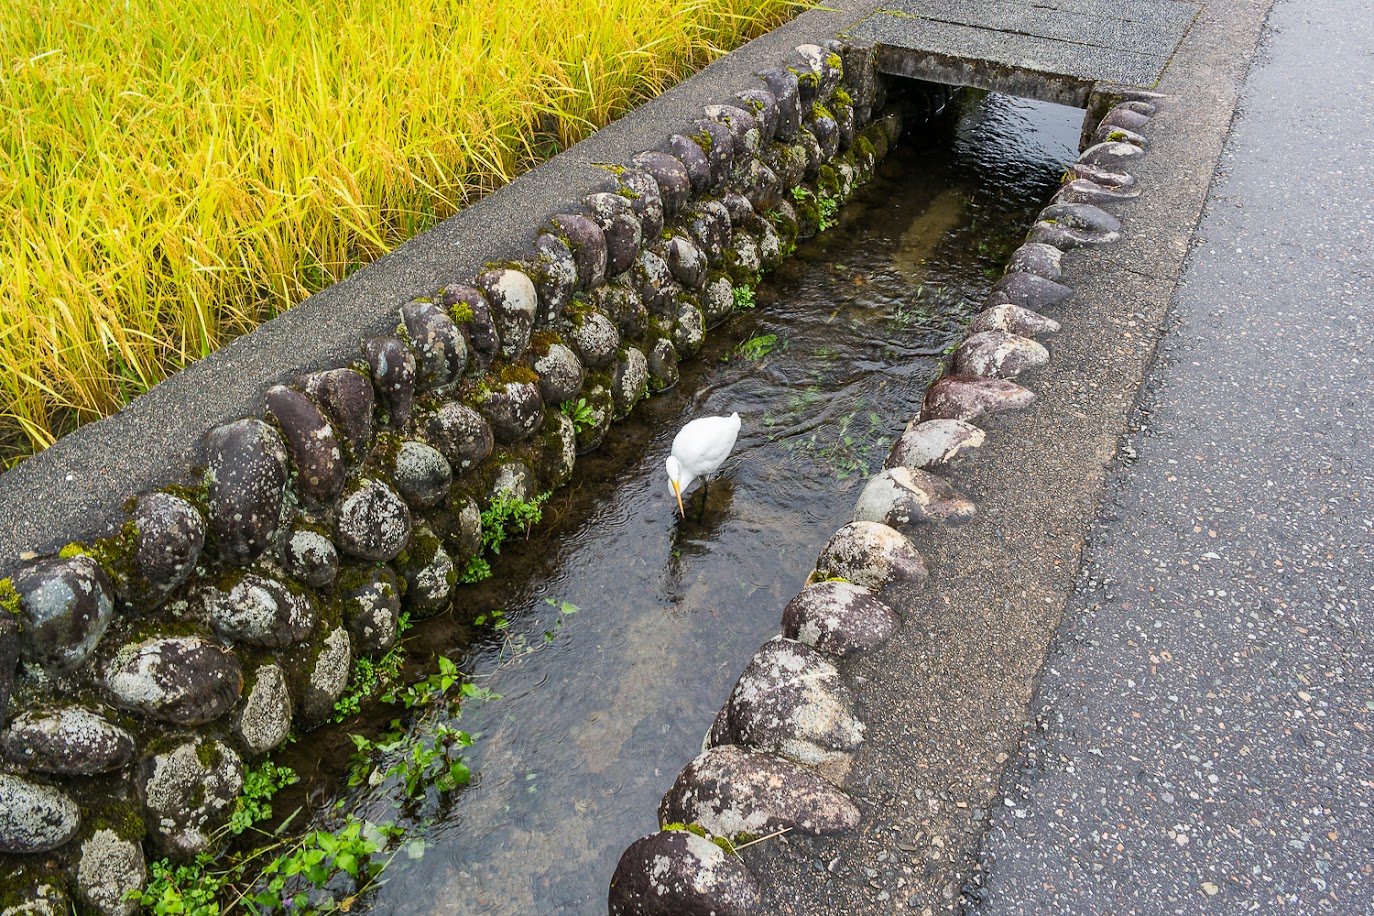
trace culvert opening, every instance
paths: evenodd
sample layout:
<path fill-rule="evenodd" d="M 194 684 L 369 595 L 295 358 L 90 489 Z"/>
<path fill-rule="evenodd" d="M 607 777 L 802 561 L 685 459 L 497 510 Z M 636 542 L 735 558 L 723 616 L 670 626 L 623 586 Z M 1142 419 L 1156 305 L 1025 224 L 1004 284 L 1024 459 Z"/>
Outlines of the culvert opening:
<path fill-rule="evenodd" d="M 571 483 L 546 499 L 542 523 L 504 543 L 490 579 L 462 588 L 454 612 L 426 622 L 406 635 L 407 679 L 438 674 L 438 658 L 450 659 L 479 695 L 462 699 L 461 719 L 436 706 L 366 703 L 359 712 L 274 755 L 303 778 L 277 798 L 279 816 L 302 805 L 321 826 L 337 826 L 345 814 L 398 827 L 382 882 L 351 907 L 390 913 L 527 914 L 604 912 L 607 882 L 625 845 L 656 828 L 657 804 L 679 770 L 698 753 L 703 736 L 754 650 L 777 631 L 780 609 L 804 583 L 821 545 L 849 516 L 865 477 L 881 467 L 891 442 L 914 415 L 949 346 L 955 344 L 1076 153 L 1082 111 L 993 94 L 960 92 L 943 113 L 921 120 L 929 90 L 912 87 L 906 133 L 868 184 L 757 288 L 753 308 L 739 308 L 682 367 L 677 386 L 640 404 L 595 451 L 580 456 Z M 736 449 L 706 496 L 693 489 L 681 520 L 662 468 L 676 430 L 691 418 L 735 411 L 745 419 Z M 472 782 L 454 791 L 406 793 L 406 767 L 386 775 L 408 748 L 434 743 L 457 728 L 475 739 L 468 749 L 449 737 L 447 759 L 464 759 Z M 355 733 L 372 744 L 371 764 L 349 767 Z M 423 737 L 383 753 L 398 714 L 401 733 Z M 342 879 L 333 892 L 344 901 L 353 889 Z"/>

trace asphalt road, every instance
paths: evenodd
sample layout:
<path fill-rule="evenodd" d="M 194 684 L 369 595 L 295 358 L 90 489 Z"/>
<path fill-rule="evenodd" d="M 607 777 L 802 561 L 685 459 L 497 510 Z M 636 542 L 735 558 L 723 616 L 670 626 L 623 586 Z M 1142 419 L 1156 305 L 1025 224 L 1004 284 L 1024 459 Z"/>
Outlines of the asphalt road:
<path fill-rule="evenodd" d="M 1206 206 L 1136 418 L 1142 432 L 1124 448 L 1085 552 L 1083 570 L 1031 704 L 1035 723 L 985 839 L 980 912 L 1106 914 L 1282 912 L 1374 913 L 1374 431 L 1374 26 L 1372 0 L 1280 0 L 1274 6 Z"/>

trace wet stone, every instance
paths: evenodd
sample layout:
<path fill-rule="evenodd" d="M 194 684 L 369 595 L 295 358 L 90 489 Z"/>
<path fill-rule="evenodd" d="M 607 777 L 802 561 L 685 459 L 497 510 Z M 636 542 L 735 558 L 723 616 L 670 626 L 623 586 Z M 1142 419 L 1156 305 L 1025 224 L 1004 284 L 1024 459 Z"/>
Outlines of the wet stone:
<path fill-rule="evenodd" d="M 1144 151 L 1140 147 L 1127 143 L 1109 141 L 1096 144 L 1083 151 L 1078 158 L 1078 163 L 1118 173 L 1123 172 L 1144 155 Z"/>
<path fill-rule="evenodd" d="M 337 529 L 337 544 L 345 553 L 368 560 L 383 561 L 392 559 L 404 548 L 409 538 L 411 527 L 411 513 L 409 508 L 397 493 L 385 484 L 375 479 L 364 479 L 342 498 L 338 506 Z"/>
<path fill-rule="evenodd" d="M 533 367 L 539 378 L 540 395 L 546 404 L 558 404 L 574 399 L 585 378 L 585 370 L 577 355 L 568 347 L 561 343 L 554 343 L 549 345 L 546 353 L 534 360 Z"/>
<path fill-rule="evenodd" d="M 885 464 L 884 468 L 905 467 L 917 469 L 950 463 L 968 452 L 981 447 L 985 440 L 985 432 L 971 424 L 956 418 L 911 422 L 895 444 Z"/>
<path fill-rule="evenodd" d="M 729 128 L 733 142 L 734 162 L 731 173 L 738 173 L 741 164 L 761 150 L 761 136 L 757 120 L 752 114 L 737 106 L 731 105 L 709 105 L 704 110 L 707 118 L 720 122 Z"/>
<path fill-rule="evenodd" d="M 42 853 L 57 848 L 72 839 L 80 828 L 80 813 L 77 805 L 59 789 L 33 782 L 18 776 L 0 772 L 0 852 L 20 854 Z"/>
<path fill-rule="evenodd" d="M 667 390 L 678 382 L 680 375 L 677 352 L 669 339 L 659 338 L 653 343 L 648 356 L 648 365 L 651 389 L 656 392 Z"/>
<path fill-rule="evenodd" d="M 947 419 L 958 419 L 970 422 L 985 414 L 1026 408 L 1034 399 L 1034 393 L 1008 380 L 978 376 L 946 376 L 935 383 L 927 392 L 921 416 L 922 420 Z"/>
<path fill-rule="evenodd" d="M 380 408 L 385 416 L 385 426 L 398 431 L 408 422 L 413 405 L 417 379 L 417 368 L 414 354 L 406 343 L 397 336 L 366 338 L 362 343 L 363 356 L 368 365 Z"/>
<path fill-rule="evenodd" d="M 1094 145 L 1110 142 L 1127 143 L 1147 150 L 1149 143 L 1148 138 L 1141 134 L 1128 129 L 1113 125 L 1103 124 L 1093 134 L 1091 141 Z"/>
<path fill-rule="evenodd" d="M 760 220 L 758 231 L 758 247 L 763 270 L 769 271 L 778 267 L 785 258 L 783 242 L 781 236 L 771 223 L 765 220 Z"/>
<path fill-rule="evenodd" d="M 606 236 L 601 226 L 597 221 L 579 214 L 560 214 L 551 218 L 552 225 L 565 240 L 574 260 L 576 277 L 575 290 L 586 291 L 604 283 L 607 275 L 608 252 Z"/>
<path fill-rule="evenodd" d="M 799 105 L 799 91 L 797 75 L 783 68 L 774 68 L 759 73 L 758 77 L 765 85 L 774 98 L 777 111 L 777 122 L 775 128 L 775 140 L 787 141 L 793 138 L 800 126 L 801 116 Z"/>
<path fill-rule="evenodd" d="M 761 146 L 766 146 L 774 141 L 779 120 L 779 115 L 777 99 L 770 91 L 762 88 L 743 91 L 735 94 L 733 101 L 737 106 L 749 112 L 754 116 L 759 130 Z"/>
<path fill-rule="evenodd" d="M 922 470 L 902 466 L 884 470 L 872 477 L 861 492 L 854 514 L 853 521 L 879 522 L 898 529 L 929 523 L 935 524 L 968 522 L 977 513 L 974 503 L 941 478 Z"/>
<path fill-rule="evenodd" d="M 735 155 L 733 135 L 728 126 L 713 119 L 702 119 L 693 122 L 694 136 L 706 153 L 711 176 L 710 191 L 720 190 L 732 169 Z"/>
<path fill-rule="evenodd" d="M 1154 107 L 1146 103 L 1134 103 L 1152 110 L 1148 112 L 1140 111 L 1129 102 L 1115 107 L 1108 112 L 1099 123 L 1099 130 L 1104 127 L 1118 128 L 1134 132 L 1139 132 L 1150 122 Z"/>
<path fill-rule="evenodd" d="M 657 314 L 670 307 L 677 289 L 671 270 L 667 262 L 652 250 L 646 248 L 641 251 L 629 273 L 633 287 L 645 307 L 652 313 Z"/>
<path fill-rule="evenodd" d="M 1006 267 L 1006 273 L 1020 272 L 1033 274 L 1057 282 L 1062 274 L 1061 266 L 1062 252 L 1056 247 L 1046 244 L 1028 242 L 1020 246 L 1011 256 Z"/>
<path fill-rule="evenodd" d="M 712 183 L 710 163 L 700 144 L 691 138 L 676 133 L 667 140 L 667 152 L 680 162 L 688 174 L 691 197 L 706 194 Z"/>
<path fill-rule="evenodd" d="M 33 562 L 12 575 L 11 584 L 19 598 L 18 621 L 20 625 L 19 654 L 26 665 L 33 666 L 50 675 L 61 675 L 75 670 L 85 661 L 97 644 L 114 616 L 114 592 L 110 581 L 97 561 L 84 555 Z"/>
<path fill-rule="evenodd" d="M 9 882 L 3 889 L 19 895 L 19 902 L 0 908 L 0 916 L 69 916 L 73 911 L 73 904 L 65 889 L 65 884 L 60 875 L 40 865 L 30 869 L 20 865 L 17 871 L 12 871 L 6 876 Z"/>
<path fill-rule="evenodd" d="M 732 226 L 728 210 L 720 201 L 708 200 L 699 203 L 685 215 L 687 229 L 693 240 L 703 252 L 712 267 L 718 267 L 723 263 L 726 248 L 730 242 Z"/>
<path fill-rule="evenodd" d="M 1035 337 L 1058 333 L 1061 328 L 1059 323 L 1043 315 L 1011 304 L 1002 304 L 985 310 L 977 315 L 970 324 L 969 329 L 970 333 L 990 331 L 1004 332 L 1025 337 Z"/>
<path fill-rule="evenodd" d="M 421 508 L 431 507 L 441 502 L 447 496 L 453 481 L 452 468 L 441 452 L 429 445 L 418 441 L 409 440 L 401 443 L 397 450 L 392 472 L 393 485 L 409 505 Z"/>
<path fill-rule="evenodd" d="M 528 501 L 534 498 L 538 491 L 535 475 L 529 467 L 519 460 L 510 460 L 498 467 L 490 492 L 490 497 L 493 502 L 503 494 L 521 501 Z"/>
<path fill-rule="evenodd" d="M 20 654 L 19 645 L 19 627 L 18 620 L 8 613 L 0 614 L 0 729 L 8 722 L 9 702 L 12 691 Z"/>
<path fill-rule="evenodd" d="M 989 330 L 975 332 L 963 341 L 955 351 L 951 370 L 954 375 L 979 376 L 1007 379 L 1015 378 L 1024 372 L 1047 365 L 1049 358 L 1048 349 L 1032 339 L 1003 331 Z"/>
<path fill-rule="evenodd" d="M 0 734 L 0 748 L 7 759 L 35 771 L 65 775 L 88 775 L 116 770 L 127 764 L 135 752 L 134 739 L 129 733 L 94 711 L 78 706 L 29 710 L 17 714 L 7 730 Z"/>
<path fill-rule="evenodd" d="M 864 724 L 858 719 L 855 699 L 832 664 L 819 652 L 799 642 L 778 635 L 764 644 L 746 666 L 728 701 L 729 731 L 734 743 L 776 754 L 802 765 L 814 767 L 847 759 L 858 750 L 864 739 Z"/>
<path fill-rule="evenodd" d="M 645 241 L 658 238 L 664 227 L 665 218 L 662 197 L 656 181 L 649 173 L 637 168 L 626 168 L 619 173 L 620 183 L 628 198 L 632 209 L 640 221 Z"/>
<path fill-rule="evenodd" d="M 665 220 L 671 220 L 689 200 L 691 193 L 691 181 L 687 170 L 681 161 L 667 153 L 656 151 L 646 151 L 635 155 L 632 160 L 634 166 L 646 172 L 653 177 L 658 187 L 663 207 Z"/>
<path fill-rule="evenodd" d="M 228 745 L 218 740 L 189 740 L 166 752 L 147 757 L 140 765 L 137 783 L 144 805 L 150 838 L 160 851 L 176 859 L 190 858 L 209 848 L 212 834 L 226 822 L 243 785 L 243 767 L 241 759 Z"/>
<path fill-rule="evenodd" d="M 765 210 L 780 200 L 783 189 L 777 174 L 759 159 L 752 159 L 741 173 L 740 182 L 745 196 L 756 210 Z"/>
<path fill-rule="evenodd" d="M 184 726 L 196 726 L 215 720 L 238 701 L 243 685 L 242 672 L 237 658 L 224 647 L 198 636 L 180 636 L 149 639 L 121 647 L 105 670 L 104 683 L 114 704 L 122 708 L 139 711 L 162 721 Z"/>
<path fill-rule="evenodd" d="M 739 857 L 731 855 L 710 841 L 683 830 L 665 830 L 637 840 L 623 852 L 612 877 L 608 899 L 608 916 L 752 916 L 761 912 L 761 892 L 756 881 Z"/>
<path fill-rule="evenodd" d="M 204 596 L 211 624 L 219 635 L 232 640 L 272 648 L 282 648 L 300 641 L 309 635 L 315 620 L 315 608 L 305 591 L 296 593 L 279 581 L 254 573 L 244 573 L 226 587 L 208 587 Z"/>
<path fill-rule="evenodd" d="M 500 354 L 500 335 L 486 298 L 481 291 L 469 286 L 454 284 L 445 287 L 441 292 L 441 303 L 467 338 L 471 365 L 478 371 L 483 371 Z"/>
<path fill-rule="evenodd" d="M 823 548 L 818 558 L 816 572 L 819 579 L 841 578 L 875 591 L 892 582 L 923 582 L 929 577 L 923 559 L 907 538 L 895 529 L 881 523 L 861 521 L 845 525 L 836 532 Z"/>
<path fill-rule="evenodd" d="M 292 703 L 283 669 L 277 664 L 271 663 L 260 666 L 256 671 L 253 682 L 233 718 L 233 732 L 250 755 L 262 754 L 280 745 L 290 734 L 292 719 Z"/>
<path fill-rule="evenodd" d="M 641 222 L 627 199 L 618 194 L 606 192 L 600 192 L 588 196 L 584 201 L 595 220 L 602 230 L 606 246 L 606 276 L 613 277 L 628 269 L 633 263 L 644 241 Z"/>
<path fill-rule="evenodd" d="M 1099 206 L 1138 197 L 1141 189 L 1134 187 L 1122 189 L 1108 187 L 1084 178 L 1076 178 L 1061 186 L 1052 199 L 1051 203 L 1084 203 Z"/>
<path fill-rule="evenodd" d="M 121 837 L 113 830 L 102 828 L 93 832 L 81 845 L 76 872 L 78 896 L 91 910 L 101 916 L 133 916 L 141 910 L 138 901 L 130 897 L 142 890 L 147 879 L 147 868 L 141 844 Z"/>
<path fill-rule="evenodd" d="M 221 557 L 228 562 L 239 565 L 247 564 L 267 550 L 276 536 L 288 473 L 286 450 L 277 431 L 260 419 L 243 419 L 217 428 L 208 433 L 203 442 L 210 528 Z"/>
<path fill-rule="evenodd" d="M 76 872 L 78 896 L 91 910 L 101 916 L 134 916 L 140 909 L 138 902 L 130 897 L 142 890 L 147 879 L 147 868 L 141 844 L 121 837 L 113 830 L 102 828 L 93 832 L 81 845 Z"/>
<path fill-rule="evenodd" d="M 414 300 L 401 306 L 400 315 L 417 360 L 417 391 L 427 391 L 446 386 L 458 380 L 467 367 L 468 356 L 466 339 L 445 308 L 438 304 L 424 300 Z"/>
<path fill-rule="evenodd" d="M 432 616 L 448 607 L 456 582 L 457 574 L 453 560 L 434 535 L 426 530 L 420 528 L 412 539 L 412 547 L 396 559 L 396 569 L 407 585 L 403 599 L 404 607 L 417 619 Z"/>
<path fill-rule="evenodd" d="M 457 402 L 447 402 L 425 418 L 423 426 L 426 438 L 448 461 L 454 471 L 459 474 L 477 466 L 490 455 L 494 447 L 494 437 L 490 426 L 480 413 L 468 406 Z"/>
<path fill-rule="evenodd" d="M 546 443 L 540 458 L 541 462 L 539 472 L 542 481 L 541 489 L 550 490 L 563 485 L 571 478 L 577 455 L 576 426 L 571 418 L 559 412 L 550 412 L 546 417 L 544 433 Z"/>
<path fill-rule="evenodd" d="M 672 333 L 672 344 L 679 354 L 694 355 L 700 348 L 705 338 L 705 324 L 701 309 L 688 302 L 681 302 Z"/>
<path fill-rule="evenodd" d="M 828 835 L 851 830 L 859 824 L 860 812 L 847 795 L 811 770 L 783 758 L 733 745 L 709 748 L 687 765 L 664 797 L 658 811 L 660 826 L 675 823 L 699 825 L 713 835 L 737 840 L 743 835 L 758 837 L 785 830 L 812 835 Z"/>
<path fill-rule="evenodd" d="M 485 391 L 478 406 L 479 411 L 489 423 L 497 442 L 510 444 L 525 440 L 536 431 L 543 422 L 544 405 L 536 385 L 528 382 L 508 382 Z"/>
<path fill-rule="evenodd" d="M 828 654 L 839 656 L 873 651 L 888 641 L 899 629 L 900 623 L 895 613 L 875 597 L 869 589 L 842 580 L 827 580 L 807 586 L 785 606 L 782 617 L 782 636 L 798 641 Z"/>
<path fill-rule="evenodd" d="M 620 345 L 620 335 L 615 325 L 609 318 L 594 311 L 586 311 L 572 318 L 565 330 L 563 336 L 576 352 L 587 367 L 598 368 L 608 365 L 614 360 Z"/>
<path fill-rule="evenodd" d="M 284 440 L 295 474 L 295 489 L 304 501 L 316 504 L 327 503 L 337 496 L 344 484 L 346 468 L 341 444 L 323 413 L 306 394 L 279 384 L 267 390 L 265 397 L 266 406 L 275 420 Z"/>
<path fill-rule="evenodd" d="M 667 241 L 665 248 L 667 264 L 674 278 L 688 288 L 699 289 L 705 282 L 707 271 L 707 263 L 705 255 L 695 243 L 684 237 L 676 235 Z"/>
<path fill-rule="evenodd" d="M 642 351 L 634 347 L 627 347 L 617 362 L 612 388 L 612 395 L 615 405 L 617 418 L 627 416 L 637 402 L 648 395 L 649 372 L 647 359 Z"/>
<path fill-rule="evenodd" d="M 397 623 L 401 607 L 400 587 L 396 574 L 389 566 L 381 565 L 358 569 L 349 576 L 341 593 L 344 622 L 353 638 L 359 655 L 376 658 L 389 650 L 397 637 Z"/>
<path fill-rule="evenodd" d="M 346 687 L 352 664 L 352 644 L 348 632 L 342 628 L 336 628 L 328 634 L 303 687 L 300 699 L 300 716 L 307 725 L 318 724 L 328 719 L 332 714 L 334 706 Z"/>
<path fill-rule="evenodd" d="M 305 392 L 323 408 L 334 423 L 338 434 L 355 455 L 362 455 L 366 450 L 372 437 L 373 423 L 374 391 L 368 378 L 353 369 L 342 368 L 311 374 L 302 381 Z"/>
<path fill-rule="evenodd" d="M 725 320 L 734 310 L 734 287 L 729 277 L 723 274 L 717 274 L 707 282 L 702 295 L 702 314 L 707 324 L 713 327 Z"/>
<path fill-rule="evenodd" d="M 806 172 L 809 160 L 805 148 L 797 143 L 793 142 L 788 144 L 774 143 L 765 153 L 765 161 L 778 177 L 781 187 L 788 190 L 801 182 Z"/>
<path fill-rule="evenodd" d="M 726 256 L 732 280 L 738 284 L 752 286 L 757 282 L 763 266 L 762 257 L 758 244 L 751 236 L 744 232 L 736 232 Z"/>
<path fill-rule="evenodd" d="M 518 359 L 528 347 L 537 311 L 537 293 L 533 283 L 525 273 L 511 268 L 499 268 L 482 273 L 476 278 L 476 285 L 484 294 L 499 332 L 501 343 L 500 354 L 508 359 Z M 587 220 L 587 224 L 595 228 L 595 224 Z"/>
<path fill-rule="evenodd" d="M 856 118 L 866 122 L 869 118 L 878 93 L 878 76 L 876 66 L 878 48 L 875 44 L 859 41 L 846 41 L 839 51 L 843 64 L 843 84 L 853 100 Z"/>
<path fill-rule="evenodd" d="M 186 500 L 168 493 L 152 492 L 139 497 L 130 517 L 137 531 L 134 549 L 134 562 L 146 588 L 138 588 L 134 594 L 122 596 L 146 607 L 184 583 L 194 569 L 203 547 L 206 531 L 205 520 L 198 510 Z"/>
<path fill-rule="evenodd" d="M 1134 188 L 1136 184 L 1133 176 L 1119 169 L 1112 169 L 1079 161 L 1071 164 L 1066 168 L 1066 173 L 1070 180 L 1086 179 L 1104 187 L 1119 190 L 1128 190 Z"/>
<path fill-rule="evenodd" d="M 576 261 L 568 245 L 559 238 L 549 233 L 543 233 L 536 237 L 534 245 L 536 253 L 527 272 L 532 278 L 535 285 L 538 301 L 536 324 L 549 325 L 560 316 L 571 299 L 579 278 Z"/>
<path fill-rule="evenodd" d="M 1116 218 L 1097 207 L 1086 203 L 1058 203 L 1045 207 L 1027 238 L 1033 241 L 1065 249 L 1109 244 L 1119 240 L 1121 224 Z"/>
<path fill-rule="evenodd" d="M 604 439 L 609 430 L 612 420 L 613 404 L 609 386 L 589 378 L 578 401 L 586 400 L 587 416 L 586 422 L 576 429 L 577 447 L 579 453 L 585 453 L 598 447 Z"/>
<path fill-rule="evenodd" d="M 333 581 L 338 571 L 339 560 L 337 550 L 327 536 L 310 527 L 297 525 L 284 537 L 281 548 L 281 559 L 288 573 L 311 588 L 323 588 Z"/>
<path fill-rule="evenodd" d="M 1038 312 L 1061 302 L 1071 296 L 1072 288 L 1032 273 L 1013 272 L 1005 275 L 994 284 L 986 300 L 988 306 L 1010 303 Z"/>
<path fill-rule="evenodd" d="M 732 228 L 737 229 L 741 227 L 751 225 L 757 221 L 757 213 L 747 197 L 737 191 L 730 190 L 721 196 L 720 201 L 725 207 L 729 216 Z"/>

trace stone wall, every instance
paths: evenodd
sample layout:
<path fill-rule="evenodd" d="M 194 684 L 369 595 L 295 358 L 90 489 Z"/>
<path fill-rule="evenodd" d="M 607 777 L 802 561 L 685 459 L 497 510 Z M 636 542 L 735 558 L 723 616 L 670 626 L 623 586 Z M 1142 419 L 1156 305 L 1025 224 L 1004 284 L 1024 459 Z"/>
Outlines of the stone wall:
<path fill-rule="evenodd" d="M 108 534 L 23 563 L 0 583 L 0 894 L 0 915 L 79 910 L 114 914 L 136 909 L 125 897 L 146 881 L 145 857 L 190 858 L 210 847 L 242 787 L 245 763 L 326 720 L 348 685 L 354 657 L 384 654 L 395 640 L 402 611 L 417 619 L 444 612 L 481 555 L 482 510 L 500 500 L 530 500 L 567 482 L 578 454 L 594 448 L 644 398 L 677 382 L 679 361 L 697 353 L 708 330 L 732 314 L 737 287 L 752 286 L 822 224 L 822 207 L 841 202 L 866 180 L 901 131 L 899 114 L 887 112 L 871 46 L 834 43 L 798 46 L 790 64 L 760 73 L 643 152 L 604 168 L 616 184 L 540 226 L 530 250 L 400 306 L 393 333 L 364 337 L 351 361 L 290 376 L 263 391 L 264 412 L 209 429 L 181 485 L 128 494 L 121 517 L 105 521 Z"/>

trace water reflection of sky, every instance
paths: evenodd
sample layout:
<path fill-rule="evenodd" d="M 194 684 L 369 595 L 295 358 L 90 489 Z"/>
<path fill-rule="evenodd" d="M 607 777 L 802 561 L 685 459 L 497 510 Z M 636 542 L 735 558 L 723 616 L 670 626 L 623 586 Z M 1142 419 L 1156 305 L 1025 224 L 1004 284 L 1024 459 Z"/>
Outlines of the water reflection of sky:
<path fill-rule="evenodd" d="M 876 180 L 843 211 L 839 226 L 806 245 L 758 290 L 759 307 L 718 329 L 675 389 L 641 405 L 597 453 L 580 458 L 573 484 L 550 499 L 546 522 L 531 541 L 508 548 L 494 567 L 498 577 L 464 599 L 456 623 L 439 620 L 421 629 L 418 646 L 458 658 L 504 698 L 465 709 L 462 727 L 482 734 L 471 755 L 477 781 L 439 812 L 419 861 L 398 856 L 370 907 L 383 913 L 501 914 L 604 913 L 606 887 L 620 853 L 635 838 L 656 829 L 656 805 L 679 770 L 698 752 L 702 736 L 752 652 L 777 630 L 781 607 L 801 586 L 822 543 L 846 519 L 864 476 L 882 463 L 891 440 L 916 411 L 939 354 L 959 333 L 1075 151 L 1080 111 L 991 96 L 966 103 L 957 115 L 893 152 Z M 696 496 L 680 521 L 662 467 L 676 429 L 695 416 L 738 410 L 744 421 L 738 444 L 698 519 Z M 580 608 L 544 647 L 520 661 L 499 666 L 502 639 L 480 633 L 476 649 L 465 623 L 479 606 L 504 606 L 515 620 L 511 629 L 538 644 L 558 616 L 545 597 L 569 601 Z M 741 341 L 774 335 L 770 352 L 753 361 L 737 354 Z"/>

